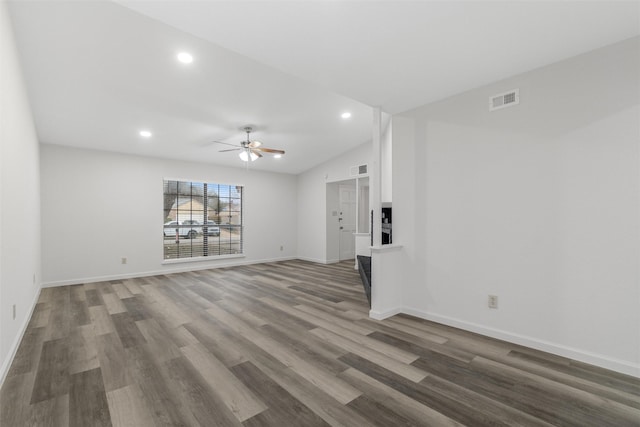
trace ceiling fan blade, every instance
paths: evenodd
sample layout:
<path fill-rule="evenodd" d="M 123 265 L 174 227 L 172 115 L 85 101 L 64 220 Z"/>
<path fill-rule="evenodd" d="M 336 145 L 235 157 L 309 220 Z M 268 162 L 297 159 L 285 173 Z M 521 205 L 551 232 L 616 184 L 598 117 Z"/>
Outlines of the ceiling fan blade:
<path fill-rule="evenodd" d="M 262 154 L 260 154 L 259 150 L 255 149 L 251 149 L 251 152 L 259 157 L 263 157 Z"/>
<path fill-rule="evenodd" d="M 235 147 L 237 147 L 237 144 L 233 144 L 220 141 L 212 141 L 210 142 L 215 143 L 227 145 Z"/>
<path fill-rule="evenodd" d="M 235 148 L 231 149 L 219 150 L 219 152 L 227 152 L 240 150 L 243 148 Z"/>
<path fill-rule="evenodd" d="M 284 150 L 280 150 L 263 147 L 261 148 L 256 148 L 253 150 L 258 151 L 259 151 L 267 153 L 278 154 L 285 154 L 285 152 Z"/>
<path fill-rule="evenodd" d="M 263 144 L 259 141 L 252 141 L 247 145 L 251 148 L 257 148 L 261 146 Z"/>

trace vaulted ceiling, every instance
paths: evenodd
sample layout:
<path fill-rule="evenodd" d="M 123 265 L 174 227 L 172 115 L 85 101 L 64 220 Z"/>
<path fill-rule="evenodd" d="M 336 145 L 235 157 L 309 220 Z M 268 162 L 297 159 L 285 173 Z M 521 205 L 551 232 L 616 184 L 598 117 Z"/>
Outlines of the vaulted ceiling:
<path fill-rule="evenodd" d="M 211 141 L 238 143 L 244 138 L 243 127 L 252 124 L 256 130 L 253 136 L 267 146 L 287 150 L 283 159 L 264 158 L 251 164 L 251 168 L 297 174 L 371 139 L 372 105 L 394 114 L 640 34 L 640 2 L 592 1 L 588 2 L 542 1 L 487 2 L 483 1 L 119 1 L 66 2 L 50 1 L 10 1 L 10 9 L 40 142 L 241 167 L 236 152 L 219 153 L 224 147 Z M 191 64 L 176 62 L 176 55 L 184 50 L 195 57 Z M 141 138 L 138 133 L 145 128 L 154 133 L 151 138 Z M 351 112 L 350 119 L 341 119 L 342 112 Z"/>

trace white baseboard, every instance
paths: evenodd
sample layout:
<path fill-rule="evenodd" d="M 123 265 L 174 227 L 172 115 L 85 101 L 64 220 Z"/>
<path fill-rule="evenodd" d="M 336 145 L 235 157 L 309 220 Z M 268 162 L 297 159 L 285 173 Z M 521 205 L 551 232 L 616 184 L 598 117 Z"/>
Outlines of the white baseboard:
<path fill-rule="evenodd" d="M 325 264 L 325 265 L 337 263 L 340 261 L 338 260 L 333 260 L 319 259 L 307 257 L 299 257 L 299 256 L 295 258 L 304 261 L 312 262 L 314 263 Z"/>
<path fill-rule="evenodd" d="M 232 261 L 210 265 L 203 265 L 202 263 L 182 264 L 165 264 L 166 267 L 159 270 L 112 275 L 98 276 L 81 278 L 77 278 L 65 280 L 48 282 L 43 283 L 42 287 L 52 287 L 109 281 L 145 277 L 170 274 L 175 273 L 213 269 L 237 266 L 275 262 L 297 259 L 296 257 L 282 257 L 278 258 L 246 261 L 248 260 L 238 261 Z"/>
<path fill-rule="evenodd" d="M 15 337 L 12 343 L 7 357 L 0 368 L 0 388 L 1 388 L 7 375 L 16 354 L 30 321 L 41 292 L 41 288 L 39 288 L 36 293 L 35 297 L 32 302 L 31 307 L 28 312 L 24 319 L 18 334 Z"/>
<path fill-rule="evenodd" d="M 331 264 L 335 264 L 341 262 L 341 260 L 337 259 L 319 259 L 307 257 L 301 257 L 299 256 L 294 258 L 297 259 L 304 261 L 328 265 Z"/>
<path fill-rule="evenodd" d="M 617 359 L 594 353 L 526 336 L 492 328 L 477 324 L 412 308 L 406 307 L 398 311 L 406 314 L 472 332 L 539 350 L 598 366 L 607 369 L 640 378 L 640 364 L 635 364 L 631 362 Z"/>
<path fill-rule="evenodd" d="M 403 309 L 400 307 L 396 308 L 395 308 L 383 311 L 371 310 L 369 312 L 369 317 L 370 317 L 376 320 L 383 320 L 390 317 L 400 313 L 403 313 Z"/>

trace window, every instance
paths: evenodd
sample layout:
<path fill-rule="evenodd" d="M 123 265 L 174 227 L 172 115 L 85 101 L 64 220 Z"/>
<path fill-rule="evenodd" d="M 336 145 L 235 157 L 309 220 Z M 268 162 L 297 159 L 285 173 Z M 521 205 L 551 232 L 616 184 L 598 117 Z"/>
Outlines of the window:
<path fill-rule="evenodd" d="M 164 180 L 164 209 L 163 244 L 165 260 L 201 257 L 212 257 L 243 253 L 243 224 L 242 205 L 243 187 L 241 186 L 186 181 Z"/>

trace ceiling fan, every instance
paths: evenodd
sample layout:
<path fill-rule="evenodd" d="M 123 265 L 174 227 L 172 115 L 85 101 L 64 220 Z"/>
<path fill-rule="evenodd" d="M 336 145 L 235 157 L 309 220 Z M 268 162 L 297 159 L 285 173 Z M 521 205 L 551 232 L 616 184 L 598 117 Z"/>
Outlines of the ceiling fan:
<path fill-rule="evenodd" d="M 274 154 L 274 157 L 279 157 L 286 153 L 282 150 L 281 150 L 262 147 L 262 143 L 258 141 L 250 141 L 250 134 L 253 129 L 249 126 L 243 128 L 247 135 L 246 141 L 242 141 L 239 147 L 234 144 L 225 143 L 220 141 L 214 141 L 214 142 L 235 147 L 231 149 L 219 150 L 219 152 L 227 152 L 240 150 L 239 156 L 241 160 L 246 162 L 250 161 L 254 161 L 263 156 L 262 153 Z"/>

